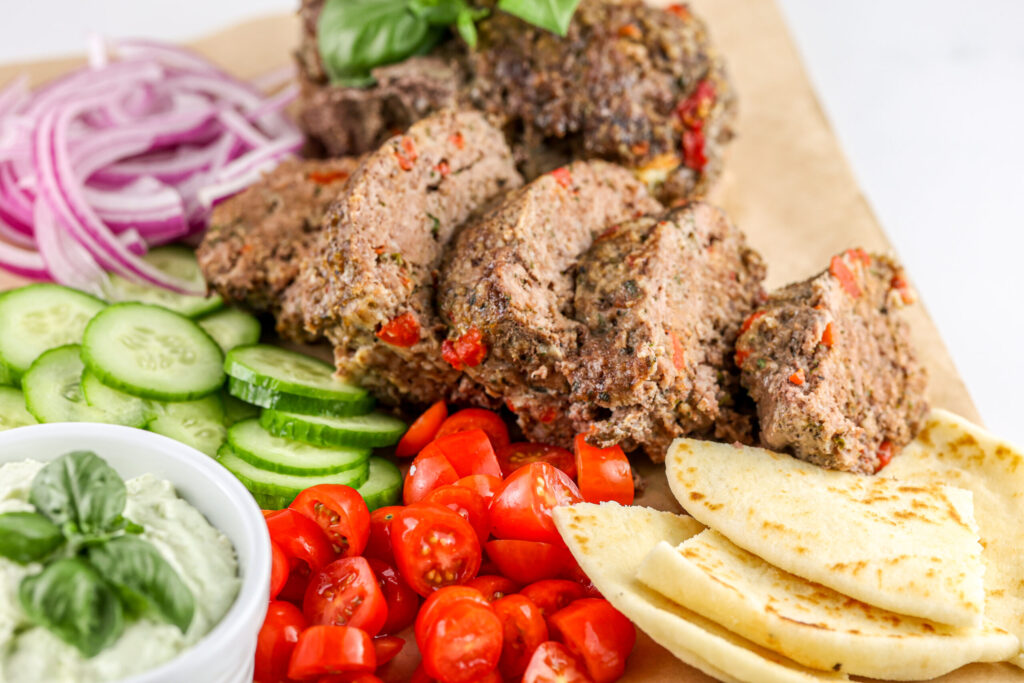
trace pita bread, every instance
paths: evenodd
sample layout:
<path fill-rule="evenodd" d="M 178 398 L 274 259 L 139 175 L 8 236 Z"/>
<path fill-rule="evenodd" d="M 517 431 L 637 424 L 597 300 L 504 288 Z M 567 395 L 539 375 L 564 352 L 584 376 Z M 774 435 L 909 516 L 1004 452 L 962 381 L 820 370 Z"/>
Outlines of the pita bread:
<path fill-rule="evenodd" d="M 945 483 L 973 491 L 975 512 L 979 527 L 985 571 L 985 617 L 1024 641 L 1024 492 L 1024 456 L 1021 451 L 960 417 L 942 410 L 935 410 L 915 440 L 893 459 L 885 473 L 889 476 L 929 485 Z M 1009 660 L 1018 666 L 1024 666 L 1024 656 Z"/>
<path fill-rule="evenodd" d="M 890 611 L 952 625 L 979 627 L 984 604 L 983 567 L 971 492 L 934 483 L 907 482 L 822 469 L 789 456 L 759 449 L 678 438 L 670 448 L 666 462 L 668 482 L 679 503 L 699 521 L 721 533 L 735 544 L 779 568 L 864 602 Z"/>
<path fill-rule="evenodd" d="M 720 680 L 765 683 L 800 683 L 849 680 L 844 674 L 811 670 L 741 638 L 714 622 L 686 609 L 644 586 L 635 577 L 640 562 L 660 540 L 678 544 L 702 531 L 703 527 L 691 518 L 637 506 L 624 507 L 615 503 L 591 504 L 582 503 L 573 506 L 556 508 L 553 513 L 555 523 L 573 555 L 601 593 L 618 609 L 654 640 L 684 662 Z"/>
<path fill-rule="evenodd" d="M 889 612 L 852 599 L 830 589 L 774 568 L 758 557 L 739 548 L 717 532 L 708 529 L 675 547 L 663 541 L 656 545 L 638 568 L 637 579 L 676 603 L 713 620 L 737 634 L 809 667 L 856 675 L 897 680 L 919 680 L 933 678 L 975 661 L 1002 661 L 1020 651 L 1017 637 L 988 623 L 981 629 L 946 626 Z"/>

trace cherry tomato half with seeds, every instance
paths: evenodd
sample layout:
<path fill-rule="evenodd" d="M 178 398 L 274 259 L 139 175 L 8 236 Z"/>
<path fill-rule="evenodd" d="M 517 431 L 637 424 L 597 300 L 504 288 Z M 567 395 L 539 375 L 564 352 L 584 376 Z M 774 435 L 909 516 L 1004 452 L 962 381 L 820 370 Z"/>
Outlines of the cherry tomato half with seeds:
<path fill-rule="evenodd" d="M 572 559 L 571 554 L 561 545 L 531 541 L 511 540 L 491 540 L 485 546 L 488 556 L 498 568 L 500 574 L 520 583 L 525 584 L 559 576 Z"/>
<path fill-rule="evenodd" d="M 255 657 L 254 683 L 280 683 L 287 680 L 290 657 L 301 632 L 307 628 L 307 621 L 299 609 L 290 603 L 283 601 L 271 601 L 265 619 L 258 635 Z"/>
<path fill-rule="evenodd" d="M 497 449 L 497 455 L 503 476 L 507 477 L 520 468 L 533 462 L 546 462 L 564 472 L 571 478 L 576 479 L 576 466 L 573 454 L 566 449 L 550 444 L 518 442 Z"/>
<path fill-rule="evenodd" d="M 442 683 L 468 683 L 480 681 L 483 677 L 496 669 L 500 659 L 503 637 L 502 625 L 491 606 L 467 601 L 450 604 L 437 618 L 427 634 L 425 643 L 422 649 L 424 667 L 427 673 Z"/>
<path fill-rule="evenodd" d="M 594 683 L 588 675 L 584 666 L 565 646 L 558 642 L 548 641 L 540 645 L 533 653 L 522 679 L 522 683 Z"/>
<path fill-rule="evenodd" d="M 270 585 L 269 599 L 274 600 L 279 594 L 287 582 L 291 571 L 291 564 L 286 553 L 277 543 L 271 542 L 272 565 Z"/>
<path fill-rule="evenodd" d="M 545 462 L 534 462 L 519 469 L 507 479 L 503 488 L 493 499 L 490 507 L 492 531 L 497 538 L 533 541 L 559 544 L 563 543 L 551 515 L 551 510 L 557 506 L 574 504 L 582 500 L 574 482 L 563 472 Z"/>
<path fill-rule="evenodd" d="M 386 506 L 375 510 L 370 513 L 370 529 L 368 541 L 363 553 L 365 557 L 379 559 L 390 563 L 394 562 L 390 536 L 390 524 L 396 512 L 402 509 L 402 506 Z"/>
<path fill-rule="evenodd" d="M 308 488 L 301 492 L 289 506 L 317 523 L 324 531 L 337 554 L 343 557 L 350 557 L 362 554 L 369 536 L 370 514 L 366 503 L 356 489 L 342 485 L 321 484 Z"/>
<path fill-rule="evenodd" d="M 575 437 L 574 444 L 579 492 L 585 501 L 595 503 L 614 501 L 624 505 L 632 504 L 634 497 L 634 485 L 630 463 L 623 451 L 618 445 L 603 449 L 591 445 L 586 442 L 584 435 L 580 434 Z"/>
<path fill-rule="evenodd" d="M 307 587 L 303 602 L 303 613 L 311 624 L 349 626 L 362 629 L 372 636 L 379 632 L 388 617 L 387 604 L 371 566 L 364 557 L 339 558 L 312 577 Z"/>
<path fill-rule="evenodd" d="M 398 457 L 411 457 L 416 455 L 432 441 L 436 438 L 439 431 L 448 414 L 447 407 L 444 401 L 437 401 L 411 424 L 396 446 L 394 454 Z"/>
<path fill-rule="evenodd" d="M 445 507 L 431 503 L 417 503 L 406 507 L 397 513 L 391 524 L 391 538 L 397 567 L 408 584 L 421 596 L 426 596 L 441 587 L 465 582 L 477 575 L 482 559 L 480 544 L 473 528 L 463 517 Z"/>
<path fill-rule="evenodd" d="M 574 581 L 559 579 L 548 579 L 535 582 L 523 588 L 520 593 L 531 600 L 540 610 L 545 619 L 549 619 L 554 614 L 576 600 L 587 597 L 586 589 L 580 584 Z"/>
<path fill-rule="evenodd" d="M 481 544 L 486 542 L 490 533 L 490 523 L 488 505 L 480 495 L 471 489 L 454 485 L 445 485 L 430 491 L 424 499 L 424 502 L 436 503 L 452 510 L 467 520 L 473 528 Z"/>
<path fill-rule="evenodd" d="M 386 562 L 373 558 L 367 558 L 368 562 L 375 575 L 387 606 L 387 618 L 379 632 L 385 634 L 393 634 L 401 631 L 414 622 L 419 606 L 420 598 L 399 574 L 396 568 Z"/>
<path fill-rule="evenodd" d="M 422 647 L 430 630 L 438 617 L 448 609 L 452 604 L 462 601 L 468 601 L 483 605 L 489 604 L 484 595 L 478 590 L 467 585 L 454 585 L 439 589 L 430 595 L 424 602 L 416 617 L 414 629 L 417 644 Z"/>
<path fill-rule="evenodd" d="M 492 411 L 478 408 L 468 408 L 455 413 L 444 420 L 435 439 L 451 434 L 479 429 L 485 432 L 492 444 L 493 448 L 497 449 L 509 444 L 510 440 L 507 426 L 502 418 L 496 413 Z"/>
<path fill-rule="evenodd" d="M 301 605 L 312 573 L 308 566 L 303 562 L 295 561 L 284 585 L 278 594 L 277 599 L 287 601 L 296 604 Z"/>
<path fill-rule="evenodd" d="M 540 644 L 548 640 L 548 629 L 540 609 L 528 598 L 519 594 L 512 594 L 497 600 L 493 605 L 495 612 L 502 624 L 503 632 L 503 648 L 498 668 L 504 677 L 517 678 L 524 673 L 533 653 Z"/>
<path fill-rule="evenodd" d="M 632 623 L 605 599 L 585 598 L 574 602 L 549 617 L 549 627 L 553 637 L 563 642 L 570 651 L 582 661 L 591 679 L 596 683 L 610 683 L 621 677 L 625 669 L 627 659 L 635 645 L 636 629 Z"/>
<path fill-rule="evenodd" d="M 265 518 L 272 541 L 278 544 L 289 557 L 306 563 L 313 572 L 318 571 L 335 559 L 335 553 L 327 536 L 318 524 L 302 514 L 288 507 Z"/>
<path fill-rule="evenodd" d="M 403 489 L 403 498 L 405 505 L 410 505 L 421 501 L 433 489 L 443 485 L 454 484 L 460 477 L 444 454 L 432 442 L 414 459 L 405 479 Z"/>
<path fill-rule="evenodd" d="M 489 603 L 493 603 L 497 600 L 508 595 L 518 592 L 520 588 L 520 584 L 500 575 L 480 575 L 464 584 L 468 587 L 472 587 L 480 591 Z"/>
<path fill-rule="evenodd" d="M 480 495 L 489 506 L 494 497 L 501 489 L 504 485 L 504 481 L 500 478 L 495 476 L 478 474 L 460 478 L 454 485 L 471 489 Z"/>
<path fill-rule="evenodd" d="M 329 674 L 338 674 L 350 672 L 361 673 L 372 673 L 376 667 L 376 657 L 371 638 L 366 632 L 354 627 L 331 625 L 317 625 L 308 628 L 300 634 L 298 641 L 292 653 L 288 669 L 289 678 L 301 680 Z"/>
<path fill-rule="evenodd" d="M 476 474 L 482 474 L 501 477 L 501 470 L 489 437 L 481 430 L 470 430 L 437 437 L 428 448 L 437 450 L 443 453 L 460 478 Z"/>

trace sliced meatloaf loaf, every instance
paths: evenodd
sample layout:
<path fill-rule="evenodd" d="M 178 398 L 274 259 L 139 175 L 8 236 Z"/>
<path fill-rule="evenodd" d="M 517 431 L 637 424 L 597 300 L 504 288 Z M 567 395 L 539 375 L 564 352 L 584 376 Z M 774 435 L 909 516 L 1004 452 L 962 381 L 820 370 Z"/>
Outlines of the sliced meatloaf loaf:
<path fill-rule="evenodd" d="M 575 429 L 569 420 L 570 375 L 584 327 L 573 318 L 573 271 L 579 257 L 609 225 L 662 209 L 629 171 L 604 161 L 577 162 L 541 177 L 507 197 L 457 236 L 444 263 L 439 286 L 439 311 L 450 332 L 445 351 L 449 361 L 483 386 L 488 395 L 502 399 L 516 414 L 528 438 L 564 442 Z"/>
<path fill-rule="evenodd" d="M 385 400 L 426 403 L 456 395 L 461 375 L 440 357 L 444 330 L 434 307 L 435 277 L 444 249 L 457 230 L 476 209 L 522 183 L 504 138 L 479 112 L 447 110 L 422 120 L 367 157 L 326 215 L 323 228 L 300 277 L 288 294 L 291 308 L 302 312 L 306 332 L 321 335 L 333 342 L 338 373 L 358 379 Z"/>
<path fill-rule="evenodd" d="M 731 354 L 741 325 L 763 296 L 765 268 L 759 255 L 747 245 L 744 235 L 719 209 L 697 202 L 660 215 L 647 216 L 612 227 L 599 237 L 580 261 L 576 278 L 575 303 L 577 319 L 587 327 L 572 388 L 577 418 L 591 421 L 588 440 L 603 446 L 618 444 L 631 451 L 641 445 L 651 458 L 660 462 L 673 438 L 686 435 L 751 442 L 753 416 L 735 410 L 734 397 L 739 391 L 739 374 Z"/>
<path fill-rule="evenodd" d="M 869 255 L 858 248 L 833 257 L 829 268 L 819 275 L 776 291 L 746 322 L 736 347 L 737 362 L 742 366 L 742 382 L 756 402 L 763 444 L 825 467 L 860 473 L 875 473 L 916 434 L 926 414 L 926 374 L 910 345 L 908 325 L 896 312 L 915 298 L 899 265 L 884 256 Z"/>

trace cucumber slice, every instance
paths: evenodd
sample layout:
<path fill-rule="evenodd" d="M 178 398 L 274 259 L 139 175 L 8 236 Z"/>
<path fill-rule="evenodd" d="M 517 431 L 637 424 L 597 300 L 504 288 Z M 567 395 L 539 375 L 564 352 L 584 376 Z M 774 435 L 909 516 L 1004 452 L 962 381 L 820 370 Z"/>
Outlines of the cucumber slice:
<path fill-rule="evenodd" d="M 224 409 L 219 394 L 212 394 L 199 400 L 182 402 L 153 403 L 154 415 L 147 428 L 151 431 L 172 438 L 192 447 L 214 458 L 219 449 L 226 441 L 227 429 L 224 425 Z"/>
<path fill-rule="evenodd" d="M 357 489 L 366 503 L 370 511 L 398 503 L 403 484 L 402 474 L 397 466 L 388 460 L 380 457 L 371 457 L 369 464 L 369 476 L 366 482 Z"/>
<path fill-rule="evenodd" d="M 84 366 L 80 356 L 81 347 L 77 345 L 66 345 L 45 352 L 36 360 L 25 374 L 22 382 L 27 410 L 41 423 L 66 422 L 97 422 L 119 424 L 117 417 L 100 408 L 88 405 L 81 389 L 81 382 Z"/>
<path fill-rule="evenodd" d="M 8 367 L 1 359 L 0 362 L 0 385 L 11 385 L 13 380 L 10 369 Z"/>
<path fill-rule="evenodd" d="M 217 344 L 192 320 L 161 307 L 135 303 L 109 305 L 87 325 L 83 340 L 83 359 L 90 370 L 105 384 L 141 397 L 165 401 L 186 401 L 204 396 L 220 388 L 224 381 L 223 356 Z"/>
<path fill-rule="evenodd" d="M 293 498 L 260 493 L 249 491 L 258 505 L 262 510 L 280 510 L 286 508 L 292 502 Z"/>
<path fill-rule="evenodd" d="M 0 297 L 0 362 L 8 368 L 9 379 L 16 383 L 39 356 L 47 350 L 70 344 L 79 344 L 88 322 L 107 305 L 98 299 L 73 289 L 49 283 L 41 283 L 27 286 L 7 292 Z"/>
<path fill-rule="evenodd" d="M 225 419 L 225 424 L 229 427 L 238 422 L 251 418 L 258 418 L 260 411 L 258 407 L 240 400 L 230 395 L 226 390 L 221 392 L 221 396 L 224 407 Z"/>
<path fill-rule="evenodd" d="M 197 322 L 218 344 L 225 354 L 232 349 L 239 346 L 256 344 L 259 340 L 261 332 L 261 325 L 255 317 L 236 308 L 227 308 L 200 318 Z"/>
<path fill-rule="evenodd" d="M 260 387 L 234 377 L 229 377 L 229 390 L 232 395 L 250 404 L 282 411 L 310 415 L 334 416 L 339 417 L 362 415 L 372 410 L 375 402 L 372 396 L 367 393 L 355 400 L 340 401 L 336 400 L 318 399 Z"/>
<path fill-rule="evenodd" d="M 231 472 L 253 493 L 277 496 L 287 499 L 289 503 L 302 491 L 312 486 L 322 484 L 339 484 L 357 488 L 367 481 L 369 473 L 369 464 L 365 463 L 355 468 L 331 475 L 321 475 L 308 477 L 270 472 L 254 466 L 240 458 L 229 446 L 225 445 L 218 451 L 217 460 Z"/>
<path fill-rule="evenodd" d="M 266 409 L 261 413 L 260 424 L 275 436 L 302 441 L 310 444 L 324 446 L 349 446 L 380 447 L 396 444 L 406 429 L 406 425 L 400 420 L 391 416 L 376 412 L 365 415 L 346 417 L 320 417 Z"/>
<path fill-rule="evenodd" d="M 19 427 L 37 424 L 37 420 L 26 410 L 24 395 L 20 390 L 12 387 L 0 387 L 0 431 L 12 429 Z"/>
<path fill-rule="evenodd" d="M 153 409 L 150 403 L 144 399 L 120 391 L 104 384 L 93 374 L 87 370 L 83 372 L 81 380 L 81 390 L 88 404 L 104 411 L 115 418 L 119 424 L 141 428 L 145 427 L 153 416 Z"/>
<path fill-rule="evenodd" d="M 110 302 L 137 302 L 158 305 L 189 317 L 196 317 L 221 308 L 223 301 L 219 295 L 203 297 L 184 295 L 159 287 L 147 284 L 136 283 L 116 275 L 111 275 L 109 284 L 104 287 L 104 293 Z M 205 282 L 193 251 L 182 246 L 167 246 L 153 249 L 142 258 L 163 272 L 191 282 L 201 287 L 205 287 Z"/>
<path fill-rule="evenodd" d="M 261 388 L 323 400 L 338 401 L 354 401 L 365 400 L 367 393 L 364 389 L 335 378 L 333 366 L 317 359 L 277 347 L 265 345 L 252 345 L 235 348 L 227 354 L 224 365 L 226 373 L 230 376 Z"/>
<path fill-rule="evenodd" d="M 371 449 L 337 447 L 325 448 L 275 437 L 261 427 L 255 418 L 234 424 L 228 431 L 228 442 L 236 455 L 250 464 L 272 472 L 309 476 L 333 474 L 364 465 L 371 455 Z"/>

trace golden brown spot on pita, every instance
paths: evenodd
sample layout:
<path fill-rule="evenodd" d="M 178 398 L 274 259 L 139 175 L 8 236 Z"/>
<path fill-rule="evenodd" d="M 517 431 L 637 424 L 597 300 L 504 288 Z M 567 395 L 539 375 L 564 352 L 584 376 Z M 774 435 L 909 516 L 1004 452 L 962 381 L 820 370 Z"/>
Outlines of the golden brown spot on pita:
<path fill-rule="evenodd" d="M 804 554 L 808 552 L 808 548 L 801 546 L 797 546 L 795 549 L 798 554 Z"/>
<path fill-rule="evenodd" d="M 800 625 L 823 630 L 829 630 L 828 624 L 806 622 L 791 618 L 777 613 L 779 619 Z"/>
<path fill-rule="evenodd" d="M 788 531 L 787 527 L 782 524 L 765 520 L 762 524 L 762 528 L 769 529 L 783 532 Z"/>
<path fill-rule="evenodd" d="M 906 493 L 929 493 L 931 489 L 923 487 L 906 485 L 898 486 L 898 491 Z"/>
<path fill-rule="evenodd" d="M 694 501 L 698 501 L 702 500 L 705 496 L 703 494 L 696 491 L 694 491 L 689 494 L 690 499 Z"/>
<path fill-rule="evenodd" d="M 930 432 L 934 425 L 934 423 L 930 422 L 925 425 L 917 435 L 916 439 L 925 445 L 925 446 L 932 447 L 933 445 Z"/>
<path fill-rule="evenodd" d="M 934 633 L 936 631 L 935 630 L 934 626 L 930 623 L 926 621 L 922 622 L 922 628 L 926 631 Z"/>
<path fill-rule="evenodd" d="M 856 574 L 867 567 L 867 560 L 860 560 L 854 563 L 837 563 L 830 566 L 830 569 L 841 572 L 849 569 L 852 574 Z"/>
<path fill-rule="evenodd" d="M 705 505 L 708 509 L 712 511 L 716 511 L 722 508 L 724 504 L 717 504 L 705 503 Z"/>

